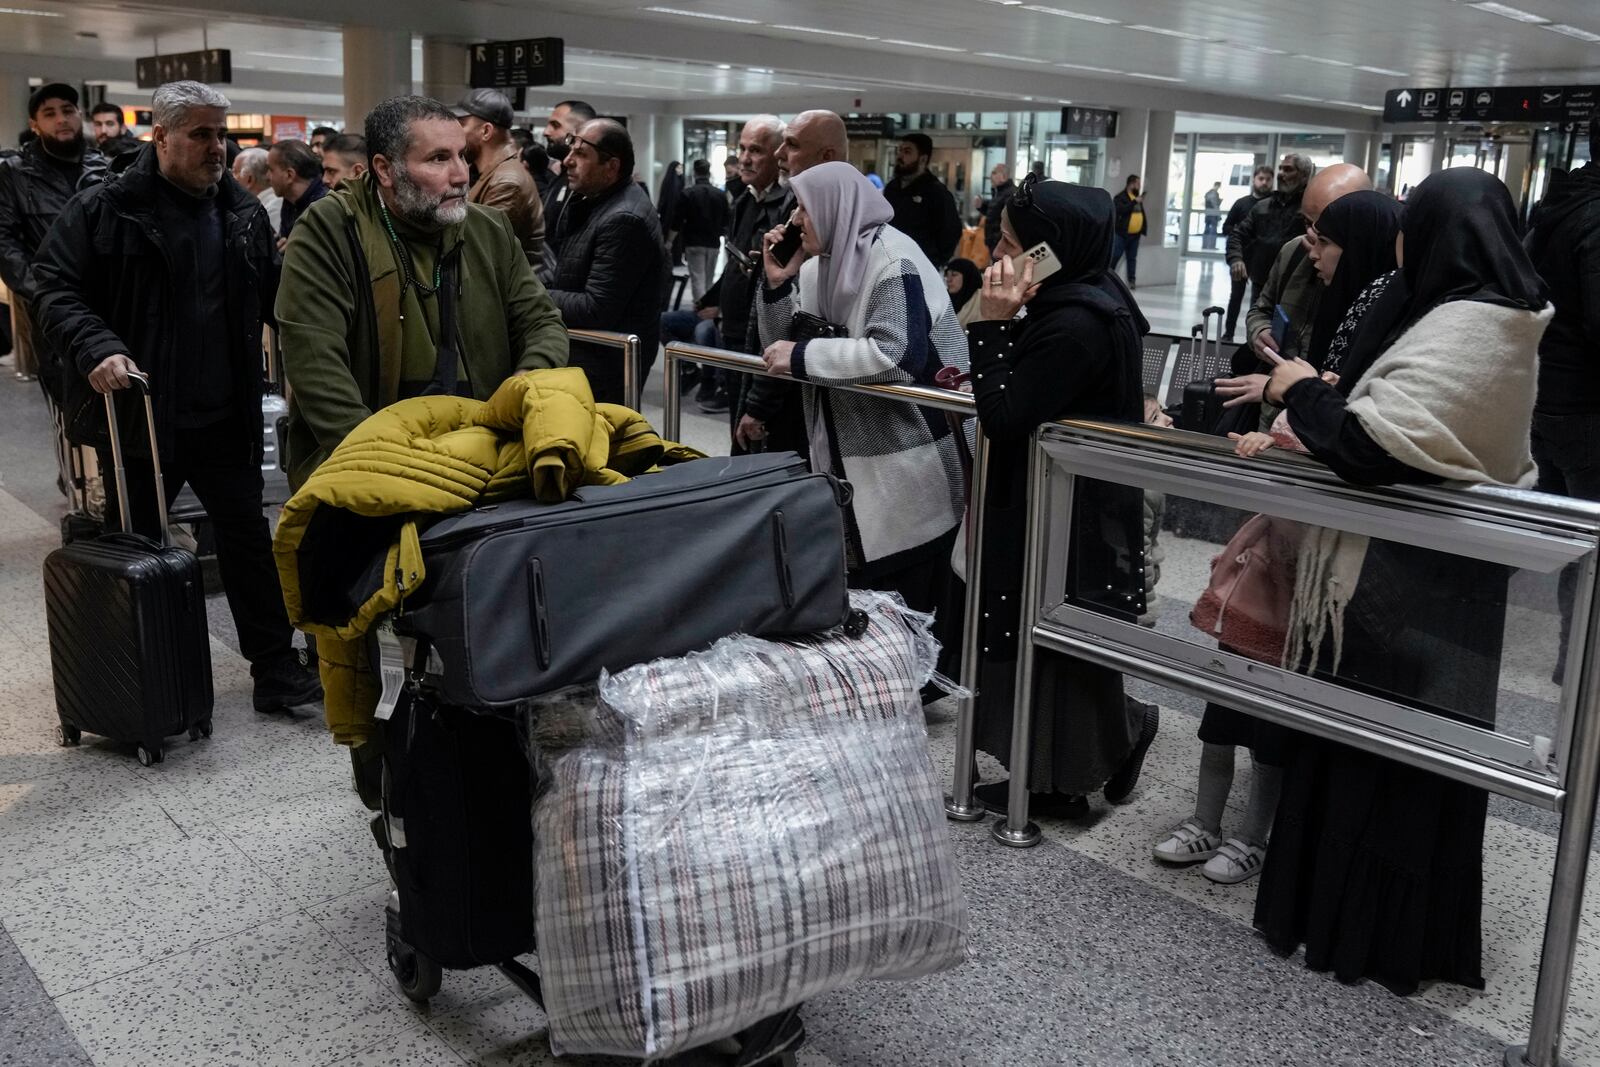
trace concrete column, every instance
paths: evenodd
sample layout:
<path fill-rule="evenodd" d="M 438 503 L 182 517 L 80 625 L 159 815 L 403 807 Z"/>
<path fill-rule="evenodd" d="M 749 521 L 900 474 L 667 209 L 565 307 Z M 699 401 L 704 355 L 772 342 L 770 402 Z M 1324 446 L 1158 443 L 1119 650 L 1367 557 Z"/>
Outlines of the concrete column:
<path fill-rule="evenodd" d="M 659 187 L 667 165 L 675 160 L 680 162 L 686 185 L 693 182 L 690 160 L 685 153 L 683 121 L 681 117 L 659 115 L 654 117 L 654 138 L 658 157 L 655 169 L 645 176 L 653 192 Z"/>
<path fill-rule="evenodd" d="M 1006 149 L 1006 165 L 1008 173 L 1014 181 L 1019 180 L 1027 165 L 1027 161 L 1019 159 L 1022 127 L 1024 120 L 1024 113 L 1012 112 L 1007 115 Z"/>
<path fill-rule="evenodd" d="M 344 68 L 343 91 L 346 127 L 360 131 L 371 107 L 390 97 L 413 92 L 411 35 L 409 31 L 346 25 L 342 31 Z"/>
<path fill-rule="evenodd" d="M 1106 158 L 1104 187 L 1115 194 L 1123 189 L 1129 174 L 1144 175 L 1148 167 L 1146 160 L 1148 135 L 1152 112 L 1146 109 L 1124 108 L 1119 110 L 1117 137 L 1106 139 Z M 1171 127 L 1169 123 L 1167 134 L 1167 147 L 1163 156 L 1163 167 L 1170 154 Z M 1165 186 L 1165 175 L 1161 182 Z"/>
<path fill-rule="evenodd" d="M 1347 133 L 1344 141 L 1343 162 L 1361 166 L 1372 178 L 1376 179 L 1379 149 L 1377 138 L 1371 134 Z"/>
<path fill-rule="evenodd" d="M 468 90 L 468 46 L 425 37 L 422 50 L 422 94 L 453 106 Z"/>
<path fill-rule="evenodd" d="M 0 135 L 7 146 L 14 147 L 17 133 L 25 127 L 28 121 L 27 103 L 30 95 L 29 78 L 27 74 L 4 70 L 0 75 Z"/>
<path fill-rule="evenodd" d="M 1166 204 L 1170 193 L 1182 191 L 1169 188 L 1172 146 L 1175 130 L 1175 111 L 1150 111 L 1148 117 L 1143 171 L 1126 170 L 1118 185 L 1119 191 L 1127 173 L 1141 173 L 1148 235 L 1142 241 L 1139 256 L 1138 283 L 1142 286 L 1172 285 L 1177 282 L 1180 259 L 1178 247 L 1166 248 L 1167 217 Z"/>
<path fill-rule="evenodd" d="M 1531 182 L 1532 170 L 1531 165 L 1531 143 L 1510 143 L 1503 146 L 1504 160 L 1504 180 L 1520 210 L 1525 206 Z"/>
<path fill-rule="evenodd" d="M 655 134 L 655 116 L 648 114 L 632 114 L 627 117 L 627 126 L 634 148 L 636 161 L 635 170 L 646 183 L 650 196 L 654 201 L 659 183 L 659 172 L 656 167 L 657 159 L 657 148 Z"/>

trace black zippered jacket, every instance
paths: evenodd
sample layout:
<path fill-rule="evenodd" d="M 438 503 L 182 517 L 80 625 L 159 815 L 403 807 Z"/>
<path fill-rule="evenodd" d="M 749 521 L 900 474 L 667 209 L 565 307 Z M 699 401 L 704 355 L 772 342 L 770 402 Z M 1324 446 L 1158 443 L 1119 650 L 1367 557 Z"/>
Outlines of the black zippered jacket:
<path fill-rule="evenodd" d="M 281 265 L 265 208 L 225 170 L 216 192 L 223 230 L 227 314 L 201 337 L 174 336 L 171 249 L 158 224 L 156 203 L 162 193 L 154 148 L 148 145 L 123 175 L 79 194 L 66 204 L 33 264 L 35 317 L 51 343 L 69 365 L 66 384 L 68 435 L 79 444 L 104 445 L 107 438 L 102 400 L 88 384 L 87 377 L 106 357 L 123 352 L 150 376 L 160 449 L 167 456 L 174 445 L 185 346 L 199 346 L 201 357 L 229 359 L 233 389 L 232 416 L 241 422 L 241 440 L 250 442 L 258 464 L 262 445 L 262 322 L 271 322 Z M 123 433 L 130 452 L 147 453 L 144 433 Z"/>

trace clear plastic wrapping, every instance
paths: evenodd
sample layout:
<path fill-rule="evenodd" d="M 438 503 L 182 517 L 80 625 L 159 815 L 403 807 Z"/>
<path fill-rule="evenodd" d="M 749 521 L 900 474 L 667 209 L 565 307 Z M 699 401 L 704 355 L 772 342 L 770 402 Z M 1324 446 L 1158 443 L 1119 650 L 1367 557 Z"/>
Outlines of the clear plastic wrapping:
<path fill-rule="evenodd" d="M 552 1049 L 558 1054 L 591 1053 L 654 1058 L 705 1045 L 812 997 L 865 979 L 910 978 L 955 966 L 965 958 L 967 919 L 921 713 L 920 688 L 933 674 L 937 648 L 922 617 L 887 594 L 855 593 L 852 602 L 869 616 L 868 630 L 855 639 L 839 632 L 783 642 L 736 636 L 693 656 L 652 662 L 601 680 L 598 696 L 572 691 L 535 709 L 534 743 L 543 749 L 543 790 L 535 805 L 536 927 Z M 563 753 L 547 750 L 561 736 L 572 742 L 574 711 L 583 727 L 581 741 Z"/>

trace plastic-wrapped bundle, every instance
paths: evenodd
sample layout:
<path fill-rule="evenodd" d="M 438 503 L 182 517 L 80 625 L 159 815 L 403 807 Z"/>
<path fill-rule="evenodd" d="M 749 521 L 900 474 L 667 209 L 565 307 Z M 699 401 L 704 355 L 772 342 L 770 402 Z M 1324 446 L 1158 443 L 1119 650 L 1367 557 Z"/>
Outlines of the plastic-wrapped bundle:
<path fill-rule="evenodd" d="M 704 1045 L 824 992 L 869 979 L 915 977 L 954 966 L 964 959 L 968 921 L 931 763 L 918 693 L 933 672 L 937 648 L 922 617 L 885 594 L 855 593 L 852 604 L 868 613 L 868 630 L 856 638 L 837 632 L 782 643 L 737 636 L 690 657 L 654 661 L 602 680 L 598 703 L 589 705 L 584 744 L 550 760 L 535 811 L 536 927 L 552 1049 L 556 1052 L 657 1057 Z"/>

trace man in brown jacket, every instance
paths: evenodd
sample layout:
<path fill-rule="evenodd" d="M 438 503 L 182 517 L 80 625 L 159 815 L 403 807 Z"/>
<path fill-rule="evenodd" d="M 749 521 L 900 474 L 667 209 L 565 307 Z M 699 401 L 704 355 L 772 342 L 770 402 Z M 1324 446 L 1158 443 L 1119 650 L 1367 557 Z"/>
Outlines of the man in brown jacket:
<path fill-rule="evenodd" d="M 483 88 L 470 91 L 454 109 L 466 135 L 465 157 L 476 171 L 477 177 L 469 192 L 468 202 L 501 209 L 508 215 L 512 228 L 530 263 L 537 271 L 542 265 L 545 241 L 543 206 L 536 183 L 521 162 L 520 151 L 509 135 L 514 122 L 514 110 L 507 97 L 496 89 Z"/>

